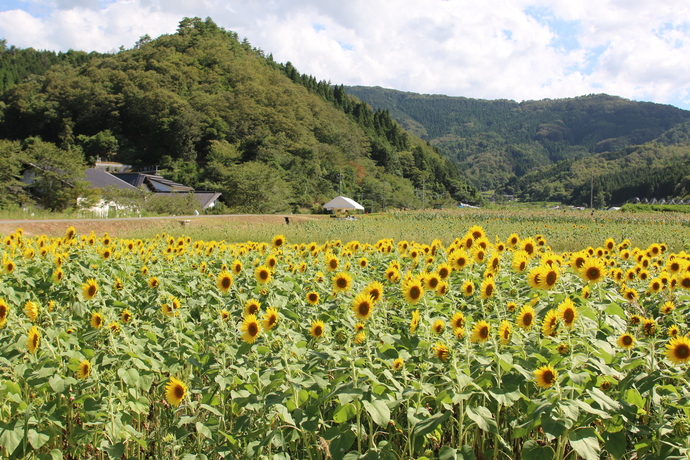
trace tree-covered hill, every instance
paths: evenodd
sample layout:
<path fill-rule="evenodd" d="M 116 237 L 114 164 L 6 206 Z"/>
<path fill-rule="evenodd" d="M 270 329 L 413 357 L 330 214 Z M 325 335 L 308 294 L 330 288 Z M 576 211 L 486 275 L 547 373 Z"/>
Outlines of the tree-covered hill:
<path fill-rule="evenodd" d="M 627 147 L 651 142 L 668 130 L 690 119 L 690 112 L 666 105 L 644 102 L 637 102 L 603 94 L 566 99 L 517 102 L 506 100 L 484 100 L 436 95 L 423 95 L 380 88 L 362 87 L 346 87 L 347 92 L 372 105 L 374 109 L 385 108 L 405 128 L 438 148 L 443 155 L 456 162 L 472 183 L 484 190 L 498 189 L 540 168 L 552 165 L 557 169 L 566 167 L 557 163 L 565 160 L 570 161 L 605 152 L 614 152 Z"/>
<path fill-rule="evenodd" d="M 425 188 L 427 198 L 476 202 L 479 198 L 475 189 L 464 182 L 455 165 L 422 140 L 404 132 L 385 110 L 376 111 L 344 93 L 343 89 L 301 74 L 289 64 L 280 64 L 233 33 L 220 28 L 210 19 L 184 18 L 176 33 L 153 39 L 144 36 L 133 49 L 110 55 L 91 56 L 83 62 L 69 61 L 58 63 L 6 88 L 0 95 L 0 137 L 5 143 L 3 151 L 29 150 L 38 138 L 65 152 L 82 153 L 85 159 L 100 157 L 140 166 L 157 164 L 169 178 L 196 187 L 220 191 L 231 209 L 253 212 L 271 212 L 314 207 L 328 200 L 342 187 L 342 193 L 359 199 L 371 210 L 383 205 L 399 207 L 420 207 L 419 189 Z"/>

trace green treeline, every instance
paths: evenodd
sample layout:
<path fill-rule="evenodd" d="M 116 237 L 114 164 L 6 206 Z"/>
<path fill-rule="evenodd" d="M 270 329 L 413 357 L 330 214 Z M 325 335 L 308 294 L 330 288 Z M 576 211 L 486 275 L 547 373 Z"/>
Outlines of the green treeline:
<path fill-rule="evenodd" d="M 374 112 L 368 105 L 346 94 L 342 86 L 334 86 L 300 74 L 290 63 L 280 65 L 233 32 L 218 27 L 211 19 L 184 18 L 175 33 L 154 39 L 142 37 L 133 49 L 110 55 L 87 55 L 83 61 L 65 59 L 8 86 L 0 95 L 0 138 L 17 153 L 30 138 L 54 145 L 61 151 L 79 154 L 86 162 L 98 158 L 126 163 L 136 167 L 157 165 L 168 178 L 197 188 L 222 192 L 226 205 L 233 210 L 247 212 L 271 212 L 318 208 L 320 203 L 331 199 L 341 186 L 343 194 L 362 201 L 366 208 L 421 206 L 420 189 L 436 201 L 480 201 L 476 189 L 464 181 L 457 167 L 420 138 L 407 134 L 384 109 Z"/>
<path fill-rule="evenodd" d="M 592 174 L 601 183 L 600 194 L 607 203 L 616 203 L 646 192 L 662 193 L 677 189 L 682 193 L 683 187 L 668 186 L 655 179 L 645 181 L 644 174 L 652 165 L 657 169 L 674 168 L 667 163 L 674 157 L 686 158 L 688 133 L 686 122 L 690 119 L 690 112 L 665 105 L 633 101 L 603 94 L 566 99 L 517 102 L 505 100 L 492 101 L 435 95 L 423 95 L 379 88 L 347 87 L 347 91 L 379 109 L 385 108 L 405 128 L 438 148 L 439 152 L 456 163 L 471 182 L 481 189 L 516 195 L 525 200 L 552 200 L 575 204 L 582 201 L 585 187 L 589 205 Z M 652 142 L 657 140 L 662 145 L 676 144 L 675 148 L 665 150 Z M 639 169 L 639 185 L 623 183 L 636 177 Z"/>

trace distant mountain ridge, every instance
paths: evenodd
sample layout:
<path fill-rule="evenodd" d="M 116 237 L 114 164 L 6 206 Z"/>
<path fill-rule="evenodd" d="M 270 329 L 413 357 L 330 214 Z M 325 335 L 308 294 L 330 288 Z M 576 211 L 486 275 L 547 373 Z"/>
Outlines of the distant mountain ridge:
<path fill-rule="evenodd" d="M 373 109 L 385 109 L 406 129 L 438 148 L 439 152 L 456 163 L 471 182 L 482 190 L 503 190 L 520 183 L 520 179 L 542 170 L 568 170 L 567 164 L 578 164 L 577 160 L 652 142 L 674 128 L 690 120 L 690 112 L 672 106 L 646 102 L 638 102 L 604 94 L 597 94 L 565 99 L 516 102 L 508 100 L 485 100 L 437 95 L 425 95 L 375 87 L 345 87 L 348 93 L 371 105 Z M 564 197 L 575 189 L 564 187 L 559 196 Z M 569 163 L 557 167 L 563 160 Z"/>

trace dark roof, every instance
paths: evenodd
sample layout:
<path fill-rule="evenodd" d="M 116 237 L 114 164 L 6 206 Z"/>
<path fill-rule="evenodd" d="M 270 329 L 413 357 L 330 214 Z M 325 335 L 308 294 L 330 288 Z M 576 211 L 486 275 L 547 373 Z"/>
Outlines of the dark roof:
<path fill-rule="evenodd" d="M 119 189 L 128 189 L 137 190 L 137 188 L 129 183 L 101 169 L 89 168 L 85 171 L 86 180 L 91 184 L 91 188 L 102 188 L 110 186 Z"/>
<path fill-rule="evenodd" d="M 136 187 L 143 185 L 147 185 L 153 191 L 159 192 L 160 191 L 166 191 L 160 189 L 159 184 L 171 189 L 173 191 L 193 191 L 193 187 L 186 186 L 164 178 L 161 176 L 136 172 L 137 173 L 111 173 L 115 176 L 127 182 Z"/>
<path fill-rule="evenodd" d="M 207 208 L 217 200 L 222 194 L 218 192 L 206 191 L 195 191 L 194 194 L 199 201 L 203 209 Z"/>

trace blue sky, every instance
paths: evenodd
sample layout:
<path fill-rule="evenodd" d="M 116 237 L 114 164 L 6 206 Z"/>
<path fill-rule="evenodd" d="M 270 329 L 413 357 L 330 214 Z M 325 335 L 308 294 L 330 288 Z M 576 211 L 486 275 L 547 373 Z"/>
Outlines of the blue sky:
<path fill-rule="evenodd" d="M 130 49 L 141 36 L 174 33 L 182 17 L 211 17 L 218 25 L 234 31 L 281 62 L 291 61 L 299 71 L 336 84 L 378 86 L 413 92 L 488 99 L 526 100 L 573 97 L 593 93 L 606 93 L 636 100 L 664 103 L 690 110 L 690 4 L 685 0 L 495 0 L 487 3 L 474 0 L 347 0 L 113 0 L 0 0 L 0 36 L 10 45 L 40 49 L 114 52 L 121 46 Z"/>

